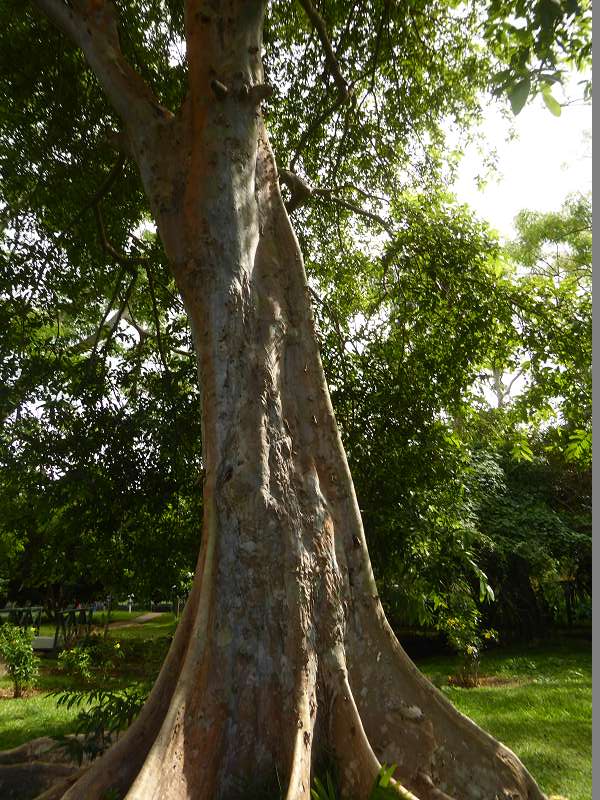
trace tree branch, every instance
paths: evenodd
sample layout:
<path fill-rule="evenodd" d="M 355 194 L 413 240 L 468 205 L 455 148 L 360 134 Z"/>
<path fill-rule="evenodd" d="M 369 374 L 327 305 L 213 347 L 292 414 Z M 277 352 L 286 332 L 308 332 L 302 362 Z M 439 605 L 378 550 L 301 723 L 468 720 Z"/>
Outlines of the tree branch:
<path fill-rule="evenodd" d="M 393 228 L 383 217 L 339 196 L 338 192 L 346 188 L 351 188 L 368 197 L 368 195 L 355 187 L 348 185 L 332 188 L 313 188 L 302 178 L 289 170 L 279 169 L 279 176 L 280 182 L 286 185 L 290 191 L 291 197 L 286 203 L 286 210 L 291 213 L 298 208 L 308 203 L 311 197 L 318 197 L 347 209 L 376 223 L 386 231 L 390 236 L 394 235 Z"/>
<path fill-rule="evenodd" d="M 110 241 L 107 236 L 105 227 L 99 203 L 94 203 L 94 211 L 99 231 L 102 246 L 104 250 L 118 262 L 126 266 L 131 266 L 136 263 L 147 264 L 150 259 L 142 256 L 129 256 L 118 251 Z"/>
<path fill-rule="evenodd" d="M 108 193 L 115 181 L 121 171 L 124 162 L 124 158 L 123 154 L 119 154 L 115 163 L 99 187 L 94 194 L 84 205 L 71 219 L 63 231 L 60 235 L 61 238 L 82 218 L 86 211 L 98 205 L 100 200 Z"/>
<path fill-rule="evenodd" d="M 31 0 L 39 9 L 83 51 L 89 65 L 95 74 L 116 111 L 129 127 L 136 128 L 153 118 L 171 113 L 163 109 L 147 83 L 130 65 L 122 54 L 119 41 L 116 10 L 112 0 L 80 0 L 77 4 L 77 10 L 61 0 Z"/>
<path fill-rule="evenodd" d="M 339 205 L 347 209 L 376 223 L 386 231 L 391 236 L 395 235 L 392 226 L 381 216 L 362 207 L 357 204 L 335 195 L 336 189 L 323 189 L 317 188 L 313 190 L 313 195 L 323 198 L 331 202 Z"/>
<path fill-rule="evenodd" d="M 290 168 L 293 170 L 305 146 L 318 129 L 328 118 L 332 114 L 342 105 L 344 101 L 338 97 L 333 103 L 325 108 L 321 114 L 318 114 L 303 132 L 297 145 L 293 156 L 290 162 Z"/>
<path fill-rule="evenodd" d="M 523 373 L 523 372 L 522 368 L 518 369 L 515 375 L 511 380 L 505 390 L 505 396 L 510 398 L 510 394 L 512 387 L 517 379 L 521 377 Z"/>
<path fill-rule="evenodd" d="M 290 192 L 290 198 L 285 204 L 288 214 L 290 214 L 299 207 L 306 204 L 313 192 L 313 188 L 295 173 L 289 170 L 283 169 L 279 169 L 279 178 L 280 182 L 287 186 Z"/>
<path fill-rule="evenodd" d="M 327 67 L 336 85 L 341 100 L 344 102 L 349 99 L 350 95 L 347 83 L 342 74 L 331 44 L 324 21 L 323 19 L 310 0 L 299 0 L 300 4 L 313 25 L 320 41 L 323 47 Z"/>
<path fill-rule="evenodd" d="M 94 358 L 101 334 L 106 325 L 109 314 L 118 294 L 122 280 L 126 271 L 126 267 L 122 267 L 116 280 L 115 287 L 99 326 L 93 339 L 92 354 L 90 355 Z M 115 316 L 111 321 L 109 327 L 109 336 L 118 323 L 120 316 Z M 81 342 L 75 348 L 79 349 Z"/>
<path fill-rule="evenodd" d="M 114 332 L 117 328 L 120 321 L 123 317 L 127 307 L 134 287 L 137 280 L 137 271 L 132 274 L 132 276 L 126 290 L 125 295 L 117 312 L 114 321 L 109 329 L 107 337 L 102 349 L 103 354 L 105 354 L 107 350 Z M 93 358 L 94 353 L 93 351 L 92 356 Z"/>
<path fill-rule="evenodd" d="M 163 367 L 166 374 L 170 373 L 164 350 L 160 328 L 160 323 L 154 286 L 152 271 L 148 262 L 145 268 L 151 297 L 154 321 L 155 325 L 158 350 Z"/>

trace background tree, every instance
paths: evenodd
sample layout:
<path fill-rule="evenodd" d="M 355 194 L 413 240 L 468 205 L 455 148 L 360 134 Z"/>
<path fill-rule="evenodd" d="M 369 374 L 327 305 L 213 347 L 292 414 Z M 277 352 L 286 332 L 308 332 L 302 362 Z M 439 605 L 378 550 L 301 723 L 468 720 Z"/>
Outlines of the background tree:
<path fill-rule="evenodd" d="M 558 213 L 521 212 L 516 219 L 518 237 L 506 252 L 514 264 L 509 293 L 514 311 L 512 345 L 490 370 L 497 409 L 482 409 L 474 429 L 474 441 L 488 442 L 488 456 L 478 455 L 489 490 L 485 489 L 480 512 L 480 526 L 489 543 L 481 554 L 483 567 L 497 588 L 497 602 L 490 611 L 495 625 L 509 632 L 529 635 L 544 628 L 550 620 L 573 622 L 576 608 L 585 615 L 591 596 L 591 358 L 592 329 L 591 286 L 591 199 L 583 196 L 569 198 Z M 513 398 L 508 388 L 517 379 L 520 383 L 519 391 Z"/>

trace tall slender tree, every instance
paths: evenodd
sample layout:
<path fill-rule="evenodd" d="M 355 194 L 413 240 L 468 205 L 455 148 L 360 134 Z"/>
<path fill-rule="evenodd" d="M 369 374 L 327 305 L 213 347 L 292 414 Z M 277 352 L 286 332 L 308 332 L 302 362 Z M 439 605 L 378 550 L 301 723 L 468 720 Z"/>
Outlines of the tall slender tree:
<path fill-rule="evenodd" d="M 425 800 L 543 797 L 516 756 L 456 711 L 410 662 L 385 619 L 372 572 L 356 497 L 324 379 L 301 252 L 288 215 L 313 202 L 332 204 L 382 229 L 393 240 L 394 229 L 384 213 L 390 195 L 412 170 L 418 179 L 435 160 L 442 116 L 452 114 L 462 121 L 477 114 L 476 96 L 497 56 L 510 64 L 497 81 L 522 95 L 556 77 L 548 63 L 559 28 L 567 30 L 582 9 L 540 0 L 534 14 L 516 4 L 533 47 L 521 47 L 523 33 L 512 39 L 497 17 L 516 10 L 498 3 L 482 28 L 483 9 L 442 2 L 401 5 L 393 2 L 273 4 L 267 17 L 266 0 L 159 0 L 121 3 L 122 23 L 112 0 L 33 0 L 77 49 L 64 56 L 71 74 L 79 74 L 81 52 L 123 127 L 111 139 L 135 165 L 192 328 L 201 387 L 204 488 L 202 545 L 193 589 L 163 669 L 139 718 L 104 757 L 47 796 L 92 800 L 113 789 L 131 799 L 235 798 L 278 776 L 289 800 L 310 798 L 311 768 L 319 758 L 332 753 L 339 766 L 342 790 L 366 799 L 382 762 L 395 762 L 397 796 Z M 270 98 L 271 122 L 282 167 L 277 167 L 260 107 Z M 173 33 L 184 19 L 185 65 L 177 63 Z M 106 252 L 119 256 L 98 217 L 100 236 Z M 69 163 L 57 141 L 47 143 L 57 161 Z M 38 38 L 51 35 L 40 19 L 31 19 Z M 492 43 L 488 51 L 476 45 L 477 32 Z M 156 66 L 177 74 L 169 85 Z M 157 41 L 162 44 L 162 62 L 155 59 Z"/>

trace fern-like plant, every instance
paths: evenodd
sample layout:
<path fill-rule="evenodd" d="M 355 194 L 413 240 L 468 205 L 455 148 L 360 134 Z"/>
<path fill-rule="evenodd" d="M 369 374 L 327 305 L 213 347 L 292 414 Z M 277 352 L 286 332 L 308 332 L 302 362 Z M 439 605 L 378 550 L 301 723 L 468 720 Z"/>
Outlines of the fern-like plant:
<path fill-rule="evenodd" d="M 95 689 L 91 691 L 61 690 L 55 692 L 57 706 L 69 709 L 80 709 L 76 721 L 76 732 L 81 735 L 79 739 L 58 736 L 61 745 L 68 747 L 72 755 L 81 763 L 85 756 L 92 760 L 106 750 L 119 733 L 127 728 L 140 711 L 147 697 L 148 692 L 145 687 L 133 686 L 118 690 Z"/>
<path fill-rule="evenodd" d="M 399 795 L 397 790 L 391 783 L 392 777 L 397 765 L 393 764 L 389 766 L 383 764 L 377 776 L 373 787 L 369 796 L 369 800 L 398 800 Z M 311 791 L 312 800 L 344 800 L 338 794 L 335 784 L 330 773 L 327 771 L 325 785 L 316 775 L 313 780 L 314 785 Z"/>

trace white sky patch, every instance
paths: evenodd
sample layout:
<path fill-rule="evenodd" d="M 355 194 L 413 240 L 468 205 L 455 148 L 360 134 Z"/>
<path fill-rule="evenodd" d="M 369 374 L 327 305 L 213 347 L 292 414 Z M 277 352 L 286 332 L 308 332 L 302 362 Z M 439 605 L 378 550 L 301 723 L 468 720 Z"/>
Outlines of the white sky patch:
<path fill-rule="evenodd" d="M 459 200 L 468 203 L 478 216 L 488 222 L 504 238 L 511 238 L 514 234 L 513 219 L 520 210 L 558 211 L 568 194 L 591 191 L 592 170 L 591 151 L 592 110 L 590 105 L 579 103 L 564 106 L 560 117 L 553 116 L 539 97 L 528 103 L 518 116 L 508 121 L 496 107 L 490 107 L 486 115 L 483 130 L 491 146 L 496 147 L 498 171 L 480 191 L 477 178 L 486 172 L 476 146 L 469 146 L 458 172 L 458 178 L 453 188 Z M 517 137 L 507 141 L 510 131 L 511 121 Z"/>
<path fill-rule="evenodd" d="M 592 109 L 591 105 L 578 102 L 564 105 L 560 117 L 551 114 L 540 96 L 528 103 L 517 117 L 504 115 L 497 105 L 490 105 L 486 113 L 482 131 L 488 143 L 483 152 L 495 148 L 497 171 L 489 173 L 476 143 L 467 147 L 453 189 L 459 201 L 468 204 L 480 218 L 486 221 L 506 240 L 515 237 L 513 219 L 523 209 L 545 212 L 558 211 L 569 194 L 592 192 L 592 186 Z M 520 394 L 524 387 L 525 378 L 516 371 L 502 375 L 505 386 L 512 382 L 510 398 Z M 497 406 L 497 400 L 489 383 L 481 382 L 478 387 L 490 405 Z M 568 87 L 570 96 L 581 96 L 581 88 L 576 85 L 581 76 L 575 76 Z M 487 176 L 487 183 L 480 185 L 481 176 Z M 566 100 L 555 90 L 556 97 L 562 102 Z"/>

